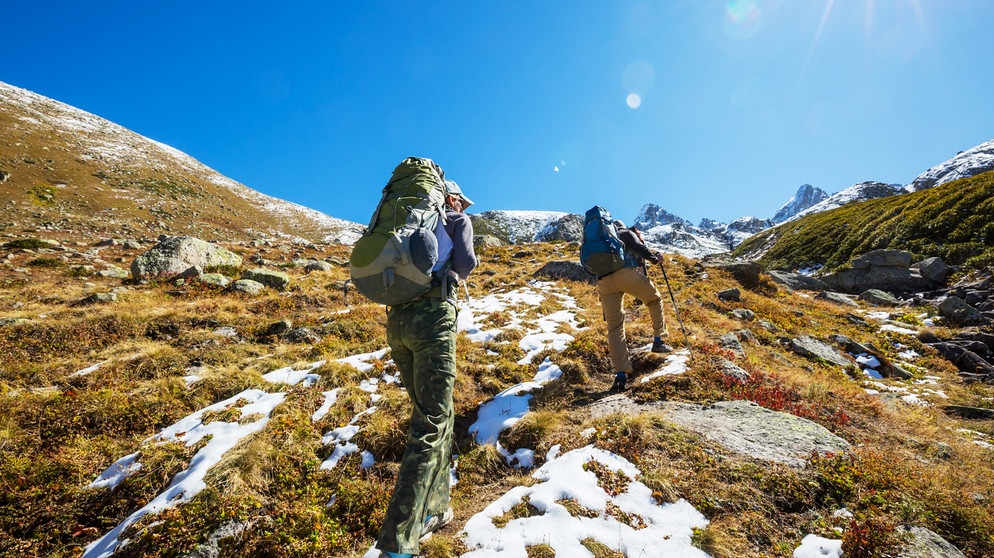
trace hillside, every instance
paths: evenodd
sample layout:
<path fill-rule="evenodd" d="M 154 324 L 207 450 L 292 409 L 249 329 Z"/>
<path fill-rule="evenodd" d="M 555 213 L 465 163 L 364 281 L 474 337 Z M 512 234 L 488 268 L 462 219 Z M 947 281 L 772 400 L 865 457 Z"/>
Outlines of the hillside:
<path fill-rule="evenodd" d="M 161 234 L 174 235 L 189 234 L 209 239 L 246 240 L 253 238 L 275 238 L 314 242 L 354 242 L 363 226 L 337 219 L 305 207 L 265 195 L 223 176 L 177 150 L 144 137 L 94 115 L 16 87 L 0 82 L 0 197 L 5 207 L 0 220 L 0 233 L 17 234 L 25 230 L 71 230 L 86 235 L 123 238 L 154 238 Z"/>
<path fill-rule="evenodd" d="M 732 252 L 732 256 L 758 260 L 770 269 L 835 268 L 847 264 L 853 257 L 878 248 L 890 248 L 911 251 L 919 257 L 940 256 L 949 264 L 978 268 L 994 266 L 994 172 L 989 172 L 970 178 L 957 180 L 917 192 L 848 204 L 836 209 L 805 216 L 764 231 L 748 239 Z"/>
<path fill-rule="evenodd" d="M 840 306 L 781 289 L 764 277 L 754 291 L 742 288 L 729 274 L 680 257 L 667 262 L 667 273 L 689 337 L 692 352 L 637 354 L 634 387 L 626 394 L 612 395 L 604 324 L 594 285 L 532 277 L 547 262 L 577 259 L 576 247 L 560 243 L 486 248 L 460 308 L 453 505 L 457 519 L 421 547 L 426 558 L 500 556 L 640 556 L 791 557 L 795 549 L 836 548 L 853 557 L 891 555 L 935 534 L 974 558 L 994 555 L 992 419 L 965 419 L 943 411 L 955 405 L 991 410 L 994 387 L 963 381 L 953 366 L 915 337 L 918 330 L 951 336 L 929 307 L 884 308 Z M 226 244 L 246 260 L 286 273 L 289 285 L 248 296 L 193 279 L 136 284 L 101 272 L 128 265 L 140 252 L 120 245 L 93 247 L 95 237 L 47 232 L 44 238 L 0 247 L 0 443 L 0 556 L 88 556 L 182 556 L 367 557 L 395 479 L 410 409 L 384 341 L 384 309 L 343 288 L 348 247 Z M 831 334 L 844 334 L 912 373 L 909 380 L 882 377 L 868 358 L 843 355 L 841 365 L 786 348 L 808 336 L 829 343 Z M 648 342 L 648 318 L 638 305 L 630 307 L 628 330 L 634 349 Z M 665 304 L 671 343 L 680 350 L 683 339 L 670 303 Z M 299 261 L 329 262 L 325 271 L 309 271 Z M 714 295 L 738 287 L 741 300 Z M 236 278 L 248 265 L 219 270 Z"/>

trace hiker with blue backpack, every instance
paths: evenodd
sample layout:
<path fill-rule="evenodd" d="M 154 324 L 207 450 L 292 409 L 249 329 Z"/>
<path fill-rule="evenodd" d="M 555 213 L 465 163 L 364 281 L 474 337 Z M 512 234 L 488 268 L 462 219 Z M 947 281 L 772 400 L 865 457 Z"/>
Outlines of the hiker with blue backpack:
<path fill-rule="evenodd" d="M 394 489 L 376 544 L 382 558 L 411 558 L 419 553 L 420 541 L 452 521 L 449 479 L 454 426 L 453 389 L 456 372 L 456 301 L 458 282 L 466 280 L 477 264 L 473 243 L 473 227 L 464 211 L 473 203 L 455 182 L 445 179 L 441 168 L 429 159 L 411 157 L 397 166 L 364 236 L 357 242 L 350 260 L 352 280 L 367 298 L 387 305 L 387 338 L 392 357 L 413 405 L 408 437 Z"/>
<path fill-rule="evenodd" d="M 667 331 L 662 309 L 662 297 L 647 275 L 646 262 L 661 263 L 663 256 L 647 247 L 639 230 L 634 227 L 626 228 L 622 221 L 612 219 L 609 212 L 602 207 L 596 206 L 586 212 L 581 247 L 581 263 L 588 271 L 597 277 L 598 290 L 608 331 L 609 350 L 615 374 L 611 392 L 617 392 L 625 390 L 632 367 L 624 324 L 625 315 L 623 304 L 624 295 L 629 294 L 640 300 L 648 309 L 653 329 L 652 353 L 669 353 L 673 349 L 662 340 Z"/>

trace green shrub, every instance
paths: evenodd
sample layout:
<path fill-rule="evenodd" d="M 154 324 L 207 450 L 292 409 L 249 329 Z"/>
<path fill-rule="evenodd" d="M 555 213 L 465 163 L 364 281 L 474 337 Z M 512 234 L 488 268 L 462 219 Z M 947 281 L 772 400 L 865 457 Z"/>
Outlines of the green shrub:
<path fill-rule="evenodd" d="M 27 265 L 34 267 L 53 268 L 59 268 L 67 266 L 65 262 L 56 258 L 43 258 L 36 258 L 27 262 Z"/>
<path fill-rule="evenodd" d="M 11 241 L 4 244 L 4 247 L 10 249 L 23 249 L 34 250 L 51 248 L 52 244 L 40 239 L 34 238 L 28 238 L 24 239 L 20 239 Z"/>

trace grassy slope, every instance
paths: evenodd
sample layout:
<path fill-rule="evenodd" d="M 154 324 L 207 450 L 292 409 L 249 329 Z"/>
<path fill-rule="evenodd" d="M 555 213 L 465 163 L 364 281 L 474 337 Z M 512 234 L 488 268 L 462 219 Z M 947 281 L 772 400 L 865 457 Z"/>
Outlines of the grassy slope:
<path fill-rule="evenodd" d="M 242 443 L 208 476 L 208 489 L 188 504 L 140 522 L 124 555 L 180 556 L 232 521 L 248 525 L 238 538 L 223 542 L 223 556 L 359 556 L 371 544 L 391 491 L 410 407 L 401 390 L 384 386 L 378 412 L 363 418 L 357 443 L 374 454 L 378 464 L 364 471 L 354 455 L 329 472 L 318 467 L 331 450 L 320 443 L 322 433 L 345 424 L 366 405 L 357 383 L 368 375 L 331 362 L 318 369 L 321 379 L 314 387 L 289 389 L 265 383 L 260 375 L 284 366 L 385 348 L 383 309 L 339 290 L 346 268 L 308 275 L 291 268 L 292 289 L 251 298 L 194 285 L 127 285 L 117 304 L 89 306 L 73 304 L 87 293 L 121 286 L 120 280 L 77 276 L 66 268 L 31 265 L 32 260 L 57 256 L 13 250 L 12 266 L 0 266 L 0 316 L 30 318 L 26 322 L 0 326 L 0 532 L 0 555 L 73 556 L 167 486 L 196 449 L 173 444 L 144 449 L 142 470 L 111 492 L 81 489 L 113 461 L 136 450 L 147 437 L 192 412 L 251 387 L 289 392 L 263 431 Z M 994 424 L 957 421 L 936 410 L 870 396 L 843 371 L 784 352 L 779 336 L 843 334 L 875 344 L 892 356 L 898 351 L 893 336 L 851 324 L 837 306 L 779 291 L 769 282 L 734 306 L 718 301 L 712 293 L 736 284 L 720 272 L 701 273 L 688 259 L 668 264 L 668 274 L 696 352 L 687 375 L 664 377 L 634 389 L 636 399 L 705 402 L 743 398 L 814 420 L 853 443 L 851 455 L 813 459 L 804 471 L 745 459 L 652 415 L 590 419 L 584 404 L 604 394 L 610 379 L 604 328 L 594 287 L 586 284 L 564 284 L 579 303 L 582 329 L 564 353 L 549 355 L 564 369 L 564 377 L 536 394 L 535 411 L 501 438 L 505 448 L 532 447 L 542 456 L 557 442 L 567 451 L 591 442 L 581 431 L 596 426 L 595 443 L 635 462 L 660 499 L 686 498 L 713 522 L 695 541 L 714 556 L 789 556 L 806 532 L 837 538 L 831 513 L 844 505 L 855 514 L 846 535 L 847 556 L 865 556 L 896 543 L 893 526 L 908 521 L 937 531 L 973 557 L 994 555 L 994 521 L 988 512 L 994 489 L 990 453 L 956 430 L 964 427 L 994 435 Z M 527 473 L 507 468 L 491 447 L 474 445 L 466 432 L 481 401 L 534 375 L 538 364 L 515 365 L 522 356 L 513 332 L 483 346 L 460 338 L 456 406 L 460 482 L 453 493 L 457 520 L 422 548 L 427 557 L 457 556 L 462 550 L 457 533 L 465 521 L 508 488 L 529 481 Z M 577 258 L 575 249 L 562 244 L 488 249 L 471 283 L 472 297 L 524 285 L 544 261 Z M 951 365 L 913 340 L 900 340 L 921 353 L 918 376 L 936 376 L 952 403 L 990 407 L 991 386 L 961 384 Z M 756 378 L 744 386 L 725 381 L 712 360 L 720 334 L 747 327 L 758 339 L 737 362 Z M 315 345 L 286 343 L 261 336 L 267 325 L 284 318 L 320 333 L 324 339 Z M 747 307 L 779 327 L 777 333 L 727 317 L 735 306 Z M 632 306 L 629 333 L 635 341 L 650 335 L 644 307 Z M 343 388 L 327 418 L 311 423 L 323 390 Z M 265 258 L 288 262 L 292 248 L 266 248 Z M 203 379 L 187 388 L 183 380 L 189 366 L 201 366 Z M 661 364 L 651 353 L 637 360 L 637 373 Z M 105 261 L 135 256 L 110 246 L 100 254 Z M 107 364 L 87 376 L 68 378 L 71 373 L 104 360 Z M 241 341 L 212 333 L 219 326 L 235 326 Z M 305 255 L 345 259 L 344 247 Z M 551 301 L 528 311 L 557 311 Z M 903 319 L 915 322 L 919 309 L 907 309 Z M 666 309 L 672 333 L 678 332 L 671 308 Z M 497 325 L 507 318 L 497 313 L 486 318 Z M 245 258 L 255 250 L 233 245 Z"/>
<path fill-rule="evenodd" d="M 15 113 L 0 109 L 0 170 L 10 173 L 10 178 L 0 185 L 0 198 L 3 209 L 0 219 L 0 232 L 19 234 L 25 229 L 54 227 L 90 235 L 139 238 L 145 236 L 190 234 L 208 239 L 241 240 L 254 237 L 271 237 L 273 231 L 284 231 L 312 241 L 319 241 L 328 232 L 307 218 L 278 215 L 263 209 L 237 195 L 227 188 L 216 185 L 209 178 L 178 167 L 168 158 L 159 159 L 159 169 L 142 164 L 112 164 L 98 158 L 81 157 L 85 144 L 71 132 L 26 125 Z M 103 141 L 116 141 L 112 136 Z"/>
<path fill-rule="evenodd" d="M 954 181 L 920 192 L 850 204 L 834 210 L 803 217 L 755 235 L 746 241 L 733 252 L 733 256 L 749 256 L 761 253 L 760 261 L 769 268 L 795 269 L 822 265 L 828 268 L 836 268 L 846 264 L 854 257 L 874 249 L 889 248 L 912 251 L 919 259 L 937 255 L 951 265 L 962 264 L 973 267 L 994 266 L 994 171 L 970 178 Z"/>

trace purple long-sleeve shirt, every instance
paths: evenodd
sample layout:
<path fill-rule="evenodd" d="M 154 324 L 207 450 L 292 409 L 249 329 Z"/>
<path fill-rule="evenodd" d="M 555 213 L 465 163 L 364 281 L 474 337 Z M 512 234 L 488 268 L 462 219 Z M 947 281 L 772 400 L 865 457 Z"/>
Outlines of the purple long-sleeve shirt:
<path fill-rule="evenodd" d="M 453 211 L 447 211 L 445 229 L 454 244 L 451 259 L 451 272 L 460 278 L 465 280 L 477 265 L 478 261 L 476 257 L 473 242 L 473 231 L 472 222 L 466 214 Z"/>

